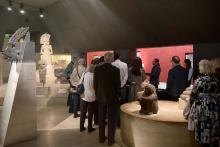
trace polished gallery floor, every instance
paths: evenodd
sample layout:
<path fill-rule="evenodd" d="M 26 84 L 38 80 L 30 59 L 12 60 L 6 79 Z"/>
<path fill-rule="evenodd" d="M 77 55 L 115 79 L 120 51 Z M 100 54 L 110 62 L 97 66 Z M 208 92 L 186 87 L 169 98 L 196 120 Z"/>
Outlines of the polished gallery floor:
<path fill-rule="evenodd" d="M 68 113 L 68 109 L 65 104 L 65 101 L 64 103 L 54 104 L 50 104 L 49 106 L 38 109 L 38 137 L 34 140 L 10 146 L 11 147 L 103 147 L 107 146 L 107 143 L 101 144 L 98 141 L 98 130 L 97 128 L 95 132 L 90 133 L 84 132 L 80 132 L 79 129 L 79 118 L 73 118 L 71 114 Z M 112 146 L 114 147 L 120 147 L 120 130 L 117 130 L 116 137 L 116 144 Z M 41 105 L 41 101 L 40 104 L 38 101 L 38 106 Z M 84 125 L 87 126 L 87 124 Z"/>

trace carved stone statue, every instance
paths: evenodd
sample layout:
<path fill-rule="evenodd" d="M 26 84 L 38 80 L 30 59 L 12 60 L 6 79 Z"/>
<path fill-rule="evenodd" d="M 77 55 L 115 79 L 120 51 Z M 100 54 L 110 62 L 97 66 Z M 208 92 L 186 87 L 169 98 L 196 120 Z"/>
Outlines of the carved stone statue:
<path fill-rule="evenodd" d="M 45 34 L 42 35 L 40 39 L 40 44 L 42 45 L 41 48 L 41 61 L 45 63 L 47 65 L 51 65 L 52 63 L 52 59 L 51 55 L 53 54 L 52 46 L 50 44 L 50 34 L 45 33 Z"/>
<path fill-rule="evenodd" d="M 43 85 L 43 88 L 46 82 L 46 78 L 47 70 L 45 63 L 41 62 L 39 62 L 39 73 L 40 83 L 44 84 Z"/>
<path fill-rule="evenodd" d="M 10 62 L 16 61 L 17 62 L 21 62 L 23 57 L 23 53 L 24 51 L 20 49 L 24 49 L 19 45 L 21 45 L 20 42 L 26 41 L 30 41 L 30 38 L 29 27 L 22 27 L 18 29 L 12 36 L 9 40 L 8 45 L 6 49 L 3 49 L 3 53 L 2 53 L 4 57 L 4 58 Z"/>
<path fill-rule="evenodd" d="M 16 144 L 23 141 L 27 141 L 37 136 L 37 121 L 36 117 L 37 113 L 36 108 L 36 100 L 35 95 L 36 95 L 35 91 L 36 83 L 35 75 L 36 71 L 35 56 L 35 43 L 30 41 L 30 35 L 28 27 L 22 27 L 17 30 L 12 36 L 9 40 L 7 47 L 3 51 L 3 55 L 6 60 L 12 63 L 10 68 L 10 72 L 5 93 L 4 100 L 1 112 L 0 119 L 0 129 L 1 127 L 0 136 L 1 140 L 0 141 L 0 146 L 8 146 L 12 144 Z"/>

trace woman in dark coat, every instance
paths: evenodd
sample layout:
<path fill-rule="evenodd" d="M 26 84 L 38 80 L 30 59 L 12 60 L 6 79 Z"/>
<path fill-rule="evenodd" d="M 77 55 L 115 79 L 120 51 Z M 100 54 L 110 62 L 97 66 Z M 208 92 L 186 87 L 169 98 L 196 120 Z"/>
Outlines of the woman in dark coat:
<path fill-rule="evenodd" d="M 156 89 L 157 88 L 158 88 L 159 83 L 159 79 L 161 71 L 159 60 L 159 59 L 156 58 L 152 61 L 153 67 L 150 74 L 150 84 L 154 85 Z"/>

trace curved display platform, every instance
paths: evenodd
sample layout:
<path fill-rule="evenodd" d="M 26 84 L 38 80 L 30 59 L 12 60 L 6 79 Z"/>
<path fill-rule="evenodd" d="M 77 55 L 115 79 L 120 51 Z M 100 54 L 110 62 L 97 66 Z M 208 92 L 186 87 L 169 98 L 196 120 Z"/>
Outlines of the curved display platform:
<path fill-rule="evenodd" d="M 140 115 L 139 113 L 140 107 L 139 102 L 134 102 L 125 104 L 121 106 L 121 134 L 123 143 L 127 147 L 163 147 L 161 146 L 170 147 L 193 147 L 197 146 L 195 143 L 191 133 L 187 129 L 187 122 L 183 116 L 183 110 L 178 109 L 178 102 L 164 101 L 159 101 L 159 110 L 158 114 L 148 115 Z"/>

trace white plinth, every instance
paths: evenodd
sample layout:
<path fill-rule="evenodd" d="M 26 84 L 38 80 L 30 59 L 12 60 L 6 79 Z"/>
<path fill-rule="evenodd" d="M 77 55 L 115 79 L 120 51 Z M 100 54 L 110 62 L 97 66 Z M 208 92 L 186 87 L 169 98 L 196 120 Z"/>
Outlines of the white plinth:
<path fill-rule="evenodd" d="M 49 95 L 50 87 L 46 86 L 45 87 L 41 86 L 37 86 L 36 89 L 36 94 L 37 96 L 41 96 L 48 97 Z"/>
<path fill-rule="evenodd" d="M 36 66 L 34 61 L 35 59 L 34 43 L 27 43 L 24 55 L 23 63 L 19 63 L 13 62 L 10 73 L 7 88 L 3 105 L 2 110 L 0 126 L 1 130 L 0 132 L 1 136 L 1 145 L 5 146 L 18 143 L 20 142 L 27 141 L 36 137 L 37 136 L 36 101 L 35 95 L 36 91 L 36 83 L 35 78 Z"/>

